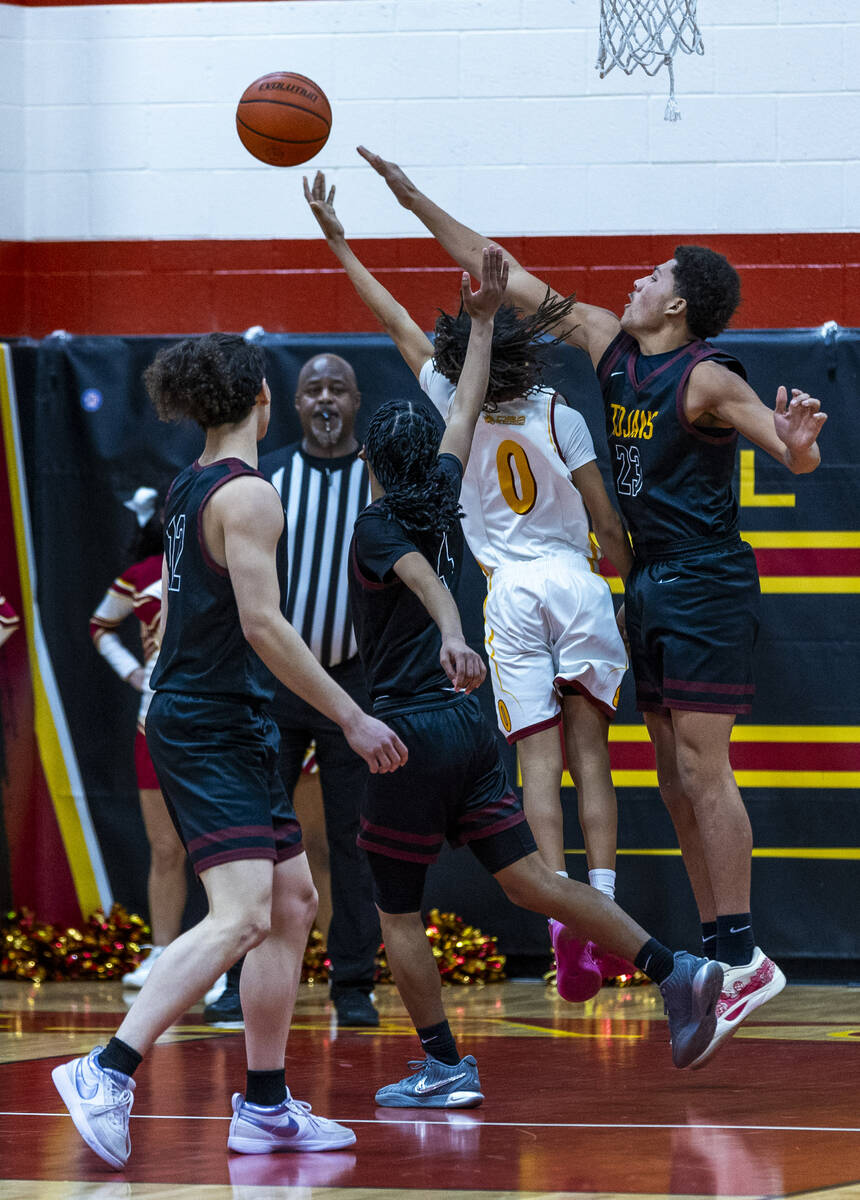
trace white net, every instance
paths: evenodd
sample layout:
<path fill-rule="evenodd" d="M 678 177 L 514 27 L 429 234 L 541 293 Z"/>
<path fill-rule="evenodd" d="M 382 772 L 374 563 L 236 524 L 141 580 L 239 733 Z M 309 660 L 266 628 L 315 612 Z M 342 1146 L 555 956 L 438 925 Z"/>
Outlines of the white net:
<path fill-rule="evenodd" d="M 601 0 L 600 41 L 597 68 L 602 79 L 617 65 L 629 76 L 638 66 L 651 76 L 665 66 L 669 72 L 670 92 L 665 113 L 665 120 L 680 120 L 680 112 L 675 98 L 673 60 L 677 52 L 704 54 L 704 46 L 696 21 L 696 0 Z"/>

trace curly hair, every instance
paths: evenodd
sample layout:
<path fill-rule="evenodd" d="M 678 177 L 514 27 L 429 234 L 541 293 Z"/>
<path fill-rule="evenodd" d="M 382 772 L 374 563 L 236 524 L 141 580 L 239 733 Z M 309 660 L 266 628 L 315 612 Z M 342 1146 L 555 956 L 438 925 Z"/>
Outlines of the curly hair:
<path fill-rule="evenodd" d="M 675 266 L 674 270 L 675 292 L 687 302 L 686 319 L 689 330 L 695 337 L 703 339 L 715 336 L 726 328 L 741 299 L 739 275 L 724 256 L 706 247 L 694 245 L 678 245 L 674 252 Z"/>
<path fill-rule="evenodd" d="M 154 361 L 143 373 L 144 385 L 161 420 L 175 422 L 189 417 L 205 430 L 220 425 L 238 423 L 250 413 L 263 384 L 265 364 L 262 350 L 237 334 L 213 333 L 197 338 L 189 338 L 159 351 Z"/>
<path fill-rule="evenodd" d="M 426 408 L 407 400 L 395 400 L 384 403 L 374 414 L 367 431 L 364 448 L 368 464 L 386 493 L 379 503 L 385 514 L 394 519 L 408 532 L 421 536 L 431 534 L 443 535 L 455 527 L 461 515 L 459 504 L 439 469 L 437 457 L 441 434 L 438 426 Z"/>
<path fill-rule="evenodd" d="M 562 298 L 551 298 L 549 287 L 546 296 L 534 314 L 526 316 L 512 305 L 504 305 L 496 312 L 492 337 L 492 348 L 487 395 L 483 407 L 485 411 L 495 411 L 498 405 L 522 397 L 539 385 L 547 349 L 561 340 L 568 333 L 549 340 L 543 340 L 546 334 L 571 312 L 576 301 L 575 294 Z M 441 311 L 435 325 L 434 364 L 436 369 L 452 383 L 458 382 L 465 360 L 471 325 L 470 317 L 462 305 L 456 317 Z"/>

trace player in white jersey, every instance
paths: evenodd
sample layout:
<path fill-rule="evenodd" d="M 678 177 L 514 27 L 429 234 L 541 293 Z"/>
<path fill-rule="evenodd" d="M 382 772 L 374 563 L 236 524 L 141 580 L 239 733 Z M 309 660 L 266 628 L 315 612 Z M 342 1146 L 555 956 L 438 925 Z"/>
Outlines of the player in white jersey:
<path fill-rule="evenodd" d="M 606 581 L 597 573 L 596 554 L 589 537 L 589 519 L 600 548 L 624 579 L 632 562 L 629 543 L 605 489 L 585 422 L 556 392 L 539 386 L 541 336 L 574 302 L 555 299 L 529 319 L 507 305 L 496 316 L 487 400 L 476 430 L 461 493 L 465 539 L 489 580 L 485 616 L 486 643 L 500 729 L 519 751 L 525 811 L 543 858 L 554 870 L 566 875 L 560 790 L 563 761 L 558 726 L 561 721 L 567 762 L 576 784 L 591 883 L 614 898 L 617 810 L 609 763 L 608 724 L 615 711 L 627 660 Z M 360 296 L 386 329 L 443 419 L 448 416 L 469 337 L 469 315 L 439 316 L 434 347 L 407 312 L 353 255 L 332 205 L 334 188 L 328 195 L 320 172 L 304 193 L 329 244 Z M 567 1000 L 584 1000 L 597 993 L 604 975 L 618 974 L 626 966 L 552 921 L 550 928 L 558 965 L 558 989 Z"/>

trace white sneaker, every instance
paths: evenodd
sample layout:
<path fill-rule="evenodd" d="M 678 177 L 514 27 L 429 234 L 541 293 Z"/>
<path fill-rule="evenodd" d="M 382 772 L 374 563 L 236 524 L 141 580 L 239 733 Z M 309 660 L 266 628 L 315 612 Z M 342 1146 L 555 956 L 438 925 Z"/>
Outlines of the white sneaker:
<path fill-rule="evenodd" d="M 246 1102 L 240 1092 L 232 1096 L 233 1113 L 227 1143 L 229 1149 L 243 1154 L 264 1154 L 278 1152 L 339 1150 L 355 1144 L 356 1136 L 352 1130 L 333 1121 L 313 1114 L 309 1103 L 293 1099 L 288 1089 L 285 1101 L 276 1106 L 261 1106 Z"/>
<path fill-rule="evenodd" d="M 130 1154 L 129 1120 L 135 1086 L 133 1079 L 117 1071 L 102 1068 L 96 1059 L 104 1047 L 98 1045 L 85 1057 L 76 1058 L 57 1067 L 52 1072 L 52 1079 L 80 1134 L 91 1149 L 113 1168 L 122 1171 Z"/>
<path fill-rule="evenodd" d="M 716 1029 L 713 1037 L 705 1050 L 691 1065 L 693 1070 L 703 1066 L 719 1047 L 723 1041 L 735 1033 L 743 1021 L 759 1007 L 780 993 L 785 986 L 786 980 L 783 971 L 756 946 L 750 964 L 732 967 L 723 963 L 724 979 L 715 1012 L 717 1020 Z"/>
<path fill-rule="evenodd" d="M 152 946 L 146 958 L 137 966 L 135 970 L 122 976 L 121 982 L 124 990 L 129 989 L 138 990 L 142 988 L 154 964 L 166 948 L 162 946 Z"/>
<path fill-rule="evenodd" d="M 203 1002 L 207 1006 L 212 1004 L 220 998 L 224 991 L 227 984 L 227 978 L 226 973 L 222 973 L 215 982 L 205 994 Z"/>

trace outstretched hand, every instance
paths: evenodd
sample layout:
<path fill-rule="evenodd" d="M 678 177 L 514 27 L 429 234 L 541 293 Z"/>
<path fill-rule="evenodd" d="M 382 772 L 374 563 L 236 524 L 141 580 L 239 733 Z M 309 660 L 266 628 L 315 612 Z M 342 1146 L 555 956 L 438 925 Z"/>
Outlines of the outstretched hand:
<path fill-rule="evenodd" d="M 307 177 L 303 176 L 304 195 L 324 235 L 328 239 L 345 237 L 344 229 L 334 210 L 333 203 L 336 187 L 332 185 L 327 195 L 324 172 L 316 171 L 312 187 L 309 187 Z"/>
<path fill-rule="evenodd" d="M 774 426 L 776 434 L 787 448 L 793 459 L 801 460 L 809 454 L 817 439 L 821 429 L 827 418 L 826 414 L 820 411 L 820 401 L 797 389 L 792 389 L 792 397 L 789 403 L 786 388 L 782 385 L 777 392 L 774 414 Z"/>
<path fill-rule="evenodd" d="M 500 247 L 484 247 L 482 254 L 481 277 L 478 292 L 472 292 L 469 272 L 463 272 L 461 280 L 461 300 L 466 311 L 472 319 L 491 319 L 502 304 L 508 280 L 509 266 Z"/>
<path fill-rule="evenodd" d="M 387 161 L 361 145 L 356 148 L 359 154 L 385 181 L 403 208 L 412 209 L 419 191 L 397 164 Z"/>

